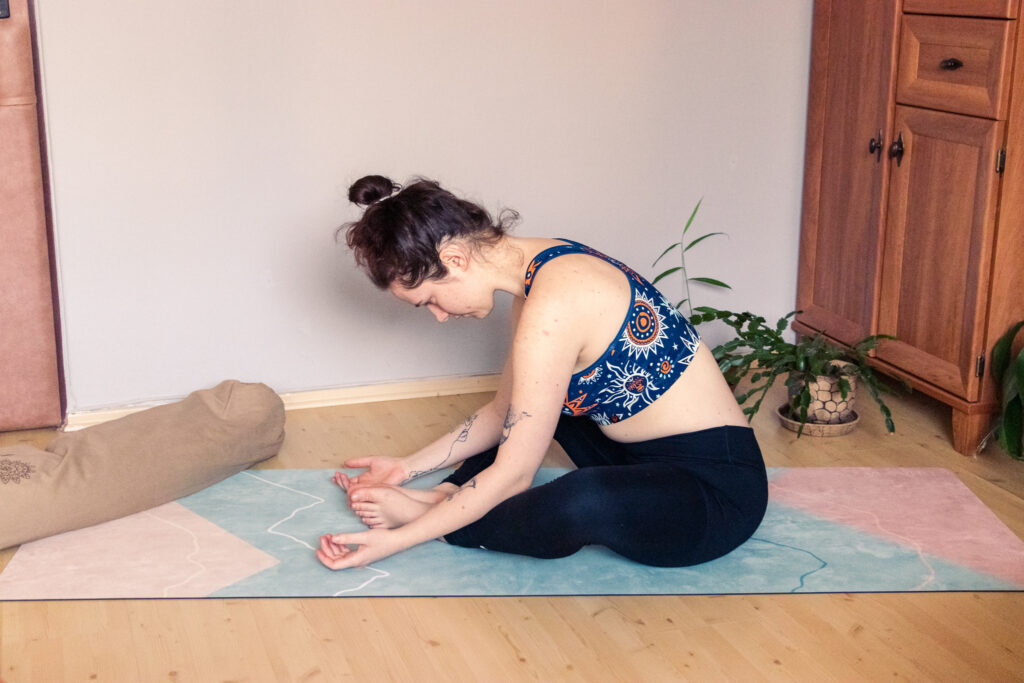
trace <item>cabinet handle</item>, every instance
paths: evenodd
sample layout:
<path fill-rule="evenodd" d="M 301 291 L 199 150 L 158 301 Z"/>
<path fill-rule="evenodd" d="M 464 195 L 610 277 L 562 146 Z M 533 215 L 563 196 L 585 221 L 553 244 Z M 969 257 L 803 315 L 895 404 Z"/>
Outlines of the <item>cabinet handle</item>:
<path fill-rule="evenodd" d="M 889 148 L 889 157 L 896 159 L 897 166 L 900 166 L 904 153 L 904 145 L 902 135 L 901 131 L 896 139 Z"/>
<path fill-rule="evenodd" d="M 960 60 L 955 58 L 949 58 L 944 60 L 940 63 L 940 67 L 944 70 L 950 71 L 954 71 L 963 67 L 964 63 Z"/>
<path fill-rule="evenodd" d="M 879 129 L 877 134 L 877 138 L 871 138 L 869 145 L 869 154 L 876 154 L 876 162 L 880 162 L 884 143 L 882 131 Z"/>

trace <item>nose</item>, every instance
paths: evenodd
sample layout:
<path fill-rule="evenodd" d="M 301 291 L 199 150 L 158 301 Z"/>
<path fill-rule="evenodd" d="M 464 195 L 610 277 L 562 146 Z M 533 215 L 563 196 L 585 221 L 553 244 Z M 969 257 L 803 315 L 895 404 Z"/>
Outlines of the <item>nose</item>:
<path fill-rule="evenodd" d="M 428 304 L 428 308 L 435 317 L 438 322 L 445 322 L 449 318 L 449 314 L 438 306 L 434 304 Z"/>

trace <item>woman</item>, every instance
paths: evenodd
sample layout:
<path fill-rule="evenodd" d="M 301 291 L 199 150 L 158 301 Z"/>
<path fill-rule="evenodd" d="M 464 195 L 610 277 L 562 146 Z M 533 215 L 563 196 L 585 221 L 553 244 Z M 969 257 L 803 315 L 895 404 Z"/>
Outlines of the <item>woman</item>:
<path fill-rule="evenodd" d="M 351 479 L 339 472 L 334 476 L 369 531 L 322 536 L 318 558 L 332 570 L 362 566 L 428 540 L 547 558 L 564 557 L 589 544 L 603 545 L 632 560 L 654 566 L 687 566 L 723 556 L 749 538 L 762 520 L 767 501 L 766 470 L 755 438 L 709 351 L 690 324 L 657 290 L 626 266 L 583 245 L 563 239 L 513 237 L 507 229 L 517 215 L 504 211 L 495 224 L 483 208 L 458 198 L 431 181 L 420 180 L 402 189 L 387 178 L 367 175 L 350 187 L 349 200 L 366 208 L 362 219 L 347 226 L 347 241 L 374 284 L 413 305 L 427 308 L 441 323 L 453 317 L 486 317 L 498 289 L 513 294 L 518 319 L 513 342 L 495 398 L 453 431 L 406 458 L 370 457 L 348 461 L 346 466 L 370 469 Z M 559 442 L 577 468 L 545 485 L 529 488 L 553 437 Z M 404 482 L 461 462 L 460 468 L 430 492 L 401 488 Z"/>

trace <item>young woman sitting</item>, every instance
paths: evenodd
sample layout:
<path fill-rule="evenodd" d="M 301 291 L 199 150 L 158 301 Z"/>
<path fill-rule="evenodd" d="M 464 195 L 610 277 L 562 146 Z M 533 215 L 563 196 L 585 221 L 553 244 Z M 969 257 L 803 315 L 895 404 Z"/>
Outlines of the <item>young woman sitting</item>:
<path fill-rule="evenodd" d="M 633 561 L 656 566 L 684 566 L 705 562 L 730 552 L 755 533 L 767 505 L 766 471 L 755 437 L 708 349 L 690 323 L 653 286 L 626 265 L 572 240 L 513 236 L 507 230 L 517 215 L 503 211 L 496 222 L 478 205 L 457 197 L 430 180 L 419 180 L 402 189 L 384 176 L 367 176 L 351 185 L 349 199 L 366 208 L 361 219 L 343 228 L 356 259 L 376 285 L 412 305 L 428 309 L 440 323 L 455 317 L 485 318 L 492 310 L 495 291 L 512 294 L 518 324 L 495 398 L 447 435 L 404 458 L 373 456 L 349 460 L 345 466 L 369 469 L 353 479 L 340 472 L 334 477 L 369 530 L 362 533 L 322 535 L 317 557 L 332 570 L 363 566 L 425 541 L 439 539 L 455 545 L 546 558 L 566 557 L 587 545 L 602 545 Z M 577 467 L 545 485 L 530 488 L 553 437 Z M 402 487 L 413 478 L 462 463 L 443 483 L 428 492 Z"/>

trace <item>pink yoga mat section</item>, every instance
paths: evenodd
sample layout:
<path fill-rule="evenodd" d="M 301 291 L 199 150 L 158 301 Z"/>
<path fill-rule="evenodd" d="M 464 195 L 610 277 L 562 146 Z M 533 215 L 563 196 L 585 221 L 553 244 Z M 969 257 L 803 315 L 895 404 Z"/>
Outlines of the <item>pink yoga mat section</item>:
<path fill-rule="evenodd" d="M 773 501 L 812 513 L 817 516 L 907 545 L 913 545 L 920 551 L 1024 585 L 1024 547 L 1014 534 L 949 470 L 938 468 L 789 468 L 770 482 L 770 496 Z M 992 555 L 990 548 L 1002 548 L 1004 552 Z"/>
<path fill-rule="evenodd" d="M 278 560 L 247 543 L 177 503 L 170 503 L 153 509 L 100 525 L 59 535 L 22 546 L 0 578 L 0 591 L 5 599 L 34 599 L 42 595 L 73 596 L 84 599 L 114 596 L 129 598 L 163 597 L 167 598 L 206 595 L 277 564 Z"/>

